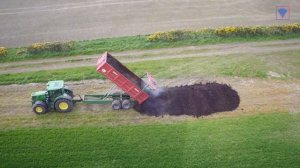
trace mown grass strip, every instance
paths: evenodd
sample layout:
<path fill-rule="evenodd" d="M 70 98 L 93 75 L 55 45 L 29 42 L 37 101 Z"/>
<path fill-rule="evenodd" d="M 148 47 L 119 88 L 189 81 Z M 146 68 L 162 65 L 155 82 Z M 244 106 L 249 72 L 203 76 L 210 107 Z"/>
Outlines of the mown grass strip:
<path fill-rule="evenodd" d="M 288 51 L 279 52 L 268 54 L 260 54 L 254 55 L 250 54 L 238 55 L 213 56 L 207 57 L 194 57 L 158 60 L 152 61 L 144 61 L 126 64 L 127 67 L 135 73 L 140 76 L 147 72 L 149 72 L 157 78 L 172 78 L 188 76 L 199 76 L 203 75 L 222 76 L 252 77 L 259 78 L 267 78 L 270 71 L 275 72 L 281 75 L 280 79 L 293 78 L 300 78 L 300 65 L 299 67 L 300 59 L 300 50 L 292 50 Z M 57 80 L 74 81 L 90 79 L 105 79 L 102 75 L 96 72 L 96 67 L 79 67 L 77 68 L 71 68 L 56 70 L 46 70 L 40 71 L 9 74 L 4 74 L 0 75 L 0 85 L 34 83 L 47 82 L 51 80 Z"/>
<path fill-rule="evenodd" d="M 195 121 L 166 124 L 161 123 L 111 127 L 96 127 L 58 128 L 46 128 L 24 129 L 5 131 L 0 131 L 0 152 L 0 163 L 1 167 L 223 167 L 286 167 L 287 165 L 291 168 L 299 166 L 300 148 L 299 126 L 300 118 L 300 114 L 276 113 L 269 114 L 260 114 L 252 116 L 212 119 L 200 119 Z"/>
<path fill-rule="evenodd" d="M 149 72 L 158 78 L 174 78 L 179 76 L 192 75 L 210 75 L 229 76 L 252 77 L 256 77 L 263 78 L 267 77 L 266 71 L 263 62 L 259 59 L 253 56 L 217 56 L 213 57 L 207 57 L 183 58 L 171 59 L 152 61 L 146 61 L 126 64 L 126 66 L 135 73 L 140 76 L 147 72 Z M 75 81 L 89 79 L 105 79 L 103 76 L 96 72 L 96 67 L 79 67 L 77 68 L 72 68 L 57 70 L 49 70 L 30 72 L 11 74 L 6 74 L 0 75 L 0 85 L 11 84 L 17 84 L 45 82 L 52 80 L 56 80 Z"/>
<path fill-rule="evenodd" d="M 279 40 L 289 39 L 296 38 L 300 38 L 300 33 L 297 28 L 297 32 L 285 30 L 284 24 L 281 28 L 279 25 L 279 30 L 273 30 L 272 26 L 268 27 L 263 27 L 263 33 L 260 32 L 252 34 L 243 33 L 244 29 L 240 32 L 239 28 L 235 27 L 238 31 L 232 30 L 232 27 L 227 28 L 223 28 L 225 34 L 223 35 L 223 31 L 219 34 L 216 33 L 218 29 L 215 31 L 212 29 L 205 33 L 198 33 L 198 30 L 192 31 L 186 36 L 184 38 L 178 37 L 178 33 L 182 31 L 173 31 L 174 39 L 171 35 L 171 40 L 167 40 L 161 39 L 150 41 L 148 35 L 143 35 L 124 37 L 110 38 L 93 40 L 81 41 L 74 42 L 74 45 L 70 51 L 64 51 L 58 52 L 52 51 L 47 51 L 36 54 L 32 54 L 22 51 L 26 50 L 26 47 L 20 48 L 9 48 L 7 56 L 0 58 L 0 62 L 7 62 L 43 58 L 56 57 L 78 55 L 82 55 L 97 54 L 102 53 L 106 51 L 115 52 L 131 50 L 139 50 L 161 48 L 167 48 L 185 46 L 193 45 L 214 44 L 221 43 L 244 42 L 258 41 Z M 169 37 L 169 33 L 165 31 L 166 37 Z M 253 29 L 257 30 L 255 26 L 248 31 L 251 31 Z"/>

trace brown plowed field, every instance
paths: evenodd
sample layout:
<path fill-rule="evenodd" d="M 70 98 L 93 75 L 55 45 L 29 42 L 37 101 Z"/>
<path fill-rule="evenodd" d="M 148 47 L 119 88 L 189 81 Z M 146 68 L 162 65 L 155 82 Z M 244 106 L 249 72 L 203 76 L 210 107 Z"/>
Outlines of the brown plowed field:
<path fill-rule="evenodd" d="M 151 0 L 88 0 L 84 1 L 76 0 L 28 0 L 20 2 L 19 0 L 1 0 L 0 11 L 0 46 L 11 47 L 28 45 L 35 42 L 60 41 L 97 39 L 107 37 L 115 37 L 132 35 L 147 34 L 159 31 L 164 31 L 174 29 L 214 27 L 234 25 L 265 25 L 291 23 L 300 22 L 300 4 L 299 0 L 289 0 L 289 2 L 269 0 L 260 1 L 256 0 L 225 0 L 221 1 L 215 0 L 206 1 L 194 0 L 169 0 L 165 1 Z M 290 5 L 291 9 L 291 16 L 289 20 L 276 20 L 276 5 Z"/>

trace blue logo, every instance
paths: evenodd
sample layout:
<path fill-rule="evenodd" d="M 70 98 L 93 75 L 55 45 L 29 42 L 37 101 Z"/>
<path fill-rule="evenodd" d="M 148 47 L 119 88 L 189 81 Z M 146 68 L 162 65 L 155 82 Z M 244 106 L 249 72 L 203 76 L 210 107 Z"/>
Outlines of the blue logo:
<path fill-rule="evenodd" d="M 281 17 L 283 18 L 286 14 L 288 11 L 286 8 L 279 8 L 278 11 Z"/>
<path fill-rule="evenodd" d="M 290 8 L 287 4 L 287 6 L 276 6 L 276 19 L 279 20 L 289 20 L 290 18 Z"/>

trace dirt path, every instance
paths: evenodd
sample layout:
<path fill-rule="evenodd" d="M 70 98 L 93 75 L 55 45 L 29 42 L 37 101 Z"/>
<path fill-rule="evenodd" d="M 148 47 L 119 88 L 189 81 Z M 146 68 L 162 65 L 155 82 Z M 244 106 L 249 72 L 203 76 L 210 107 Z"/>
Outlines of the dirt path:
<path fill-rule="evenodd" d="M 238 114 L 236 115 L 261 112 L 287 111 L 293 113 L 300 113 L 300 80 L 287 80 L 285 81 L 281 80 L 267 79 L 267 80 L 243 78 L 231 78 L 225 77 L 211 78 L 195 77 L 193 78 L 185 78 L 166 80 L 160 80 L 159 83 L 163 86 L 176 86 L 180 85 L 211 81 L 216 81 L 222 83 L 230 84 L 233 88 L 237 90 L 241 99 L 241 103 L 238 109 L 233 112 L 227 114 L 233 115 Z M 36 91 L 45 89 L 45 84 L 27 84 L 25 85 L 14 85 L 0 86 L 0 116 L 17 116 L 19 115 L 32 116 L 36 115 L 31 110 L 30 93 Z M 67 85 L 71 86 L 77 94 L 95 94 L 100 92 L 104 92 L 111 86 L 110 82 L 99 80 L 86 80 L 88 81 L 72 82 L 67 82 Z M 93 111 L 93 112 L 100 113 L 104 111 L 110 110 L 110 108 L 100 109 L 104 107 L 98 105 L 96 109 L 89 110 L 86 105 L 78 104 L 75 110 L 82 114 Z"/>
<path fill-rule="evenodd" d="M 176 58 L 192 57 L 211 56 L 218 56 L 234 54 L 249 54 L 247 53 L 256 54 L 266 54 L 274 52 L 293 50 L 300 50 L 300 39 L 294 39 L 292 40 L 283 40 L 264 42 L 237 43 L 229 44 L 206 45 L 200 46 L 193 46 L 176 48 L 158 49 L 153 50 L 131 51 L 115 53 L 111 54 L 115 56 L 120 60 L 125 63 L 130 62 L 135 62 L 149 60 L 156 60 Z M 95 55 L 90 55 L 74 56 L 58 58 L 53 58 L 36 60 L 15 62 L 0 64 L 0 74 L 6 74 L 24 72 L 28 72 L 44 70 L 50 70 L 59 69 L 80 67 L 85 66 L 95 66 L 96 61 L 100 54 Z"/>

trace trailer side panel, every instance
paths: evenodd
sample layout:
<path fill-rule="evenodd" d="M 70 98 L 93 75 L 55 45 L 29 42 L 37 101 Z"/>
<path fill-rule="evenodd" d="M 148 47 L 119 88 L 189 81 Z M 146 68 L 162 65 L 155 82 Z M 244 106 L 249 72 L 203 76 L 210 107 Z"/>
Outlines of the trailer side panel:
<path fill-rule="evenodd" d="M 149 98 L 149 95 L 141 89 L 143 80 L 141 79 L 133 73 L 122 64 L 106 52 L 99 59 L 97 65 L 97 71 L 105 76 L 114 83 L 120 88 L 128 94 L 140 104 L 142 103 Z"/>

